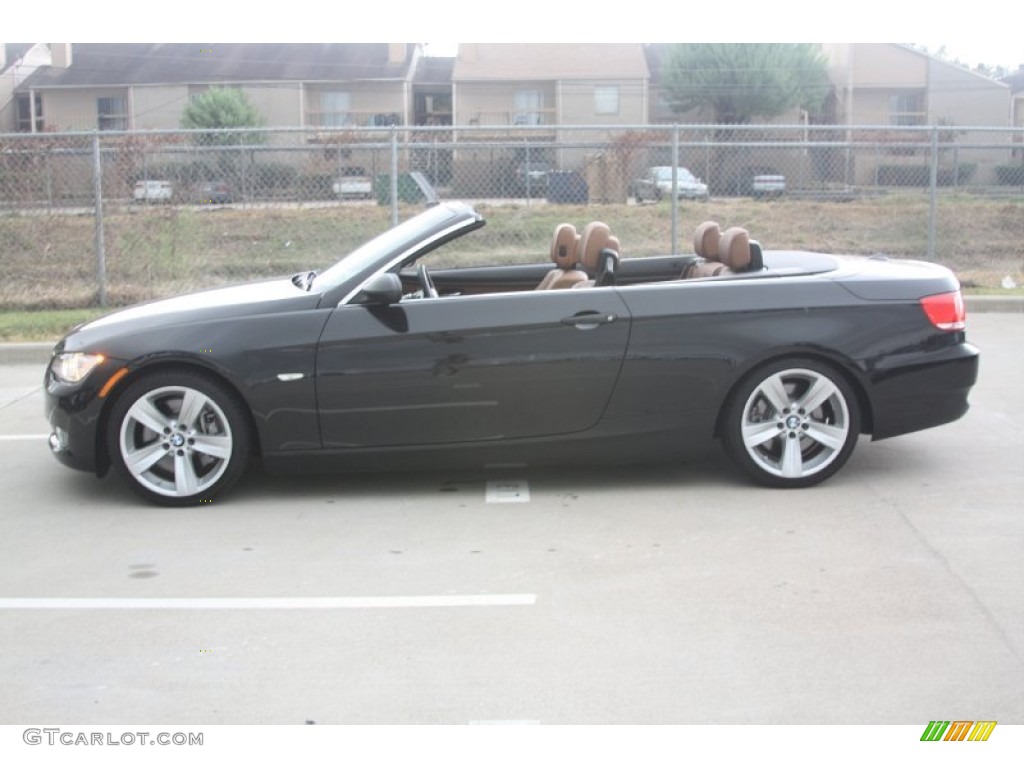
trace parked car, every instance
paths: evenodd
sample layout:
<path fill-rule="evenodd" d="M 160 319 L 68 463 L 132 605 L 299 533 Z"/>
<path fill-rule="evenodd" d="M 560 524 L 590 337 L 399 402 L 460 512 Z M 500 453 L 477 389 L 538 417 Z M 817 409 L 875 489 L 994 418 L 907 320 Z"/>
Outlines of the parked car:
<path fill-rule="evenodd" d="M 548 176 L 552 169 L 550 163 L 536 160 L 517 164 L 513 172 L 513 192 L 519 195 L 542 196 L 546 195 L 548 184 Z"/>
<path fill-rule="evenodd" d="M 632 193 L 637 203 L 647 200 L 659 201 L 672 194 L 672 166 L 656 166 L 648 169 L 644 176 L 634 181 L 632 185 Z M 708 187 L 690 171 L 683 167 L 677 167 L 676 172 L 676 190 L 675 197 L 681 199 L 695 199 L 702 200 L 708 198 Z"/>
<path fill-rule="evenodd" d="M 138 180 L 133 187 L 133 201 L 141 203 L 169 203 L 173 200 L 174 191 L 172 182 L 164 180 Z"/>
<path fill-rule="evenodd" d="M 549 203 L 564 204 L 585 204 L 589 202 L 589 186 L 586 180 L 579 171 L 571 170 L 552 170 L 547 175 L 546 198 Z"/>
<path fill-rule="evenodd" d="M 234 198 L 231 187 L 227 181 L 207 181 L 200 184 L 197 189 L 195 198 L 198 203 L 205 204 L 228 204 L 233 202 Z"/>
<path fill-rule="evenodd" d="M 342 169 L 342 175 L 332 184 L 332 189 L 336 197 L 350 199 L 369 199 L 373 197 L 373 182 L 362 167 L 349 167 Z"/>
<path fill-rule="evenodd" d="M 775 197 L 783 195 L 786 190 L 786 177 L 774 168 L 763 166 L 751 166 L 743 169 L 729 178 L 725 191 L 726 194 L 738 196 Z"/>
<path fill-rule="evenodd" d="M 199 504 L 216 497 L 240 479 L 253 456 L 269 471 L 348 471 L 594 462 L 648 462 L 709 455 L 709 443 L 719 438 L 738 467 L 764 486 L 805 487 L 824 481 L 845 463 L 862 433 L 879 440 L 950 422 L 964 415 L 978 371 L 979 351 L 967 342 L 962 296 L 952 271 L 926 262 L 763 249 L 745 231 L 706 222 L 696 232 L 694 253 L 619 260 L 617 240 L 606 223 L 558 226 L 547 263 L 432 268 L 486 222 L 466 203 L 439 203 L 378 236 L 323 271 L 181 296 L 124 309 L 77 327 L 56 344 L 44 376 L 45 410 L 53 431 L 48 442 L 55 457 L 68 466 L 102 475 L 111 469 L 144 498 L 165 505 Z M 936 449 L 961 450 L 961 446 L 939 440 Z M 552 271 L 564 272 L 565 281 L 548 279 Z"/>
<path fill-rule="evenodd" d="M 751 183 L 751 191 L 754 197 L 777 197 L 783 195 L 786 190 L 786 180 L 784 175 L 767 173 L 753 176 Z"/>

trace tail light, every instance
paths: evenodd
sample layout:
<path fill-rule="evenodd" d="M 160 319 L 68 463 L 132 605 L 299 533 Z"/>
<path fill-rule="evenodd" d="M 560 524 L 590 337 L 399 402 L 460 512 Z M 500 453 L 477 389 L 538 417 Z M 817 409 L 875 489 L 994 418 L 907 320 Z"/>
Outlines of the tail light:
<path fill-rule="evenodd" d="M 923 310 L 931 323 L 939 329 L 951 331 L 964 329 L 966 325 L 966 313 L 961 291 L 957 291 L 924 297 L 920 301 Z"/>

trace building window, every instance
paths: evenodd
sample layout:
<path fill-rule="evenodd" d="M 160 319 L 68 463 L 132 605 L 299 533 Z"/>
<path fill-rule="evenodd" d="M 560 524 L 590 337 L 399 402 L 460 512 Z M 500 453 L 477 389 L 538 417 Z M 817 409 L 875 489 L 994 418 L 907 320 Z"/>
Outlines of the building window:
<path fill-rule="evenodd" d="M 918 126 L 926 124 L 925 98 L 924 92 L 908 92 L 891 95 L 889 99 L 889 124 L 895 126 Z"/>
<path fill-rule="evenodd" d="M 605 86 L 596 86 L 594 90 L 595 106 L 595 114 L 600 115 L 619 115 L 619 86 Z"/>
<path fill-rule="evenodd" d="M 315 121 L 317 125 L 324 127 L 341 127 L 347 125 L 351 118 L 351 100 L 349 92 L 335 91 L 325 91 L 320 93 L 319 100 L 319 113 Z"/>
<path fill-rule="evenodd" d="M 98 128 L 102 131 L 128 130 L 127 98 L 123 97 L 99 97 L 98 102 Z"/>
<path fill-rule="evenodd" d="M 16 130 L 19 132 L 33 132 L 32 120 L 31 97 L 28 95 L 19 95 L 17 98 L 17 107 Z M 42 132 L 44 128 L 41 93 L 34 94 L 35 106 L 35 132 Z"/>
<path fill-rule="evenodd" d="M 517 125 L 525 125 L 534 126 L 542 124 L 543 95 L 540 90 L 519 90 L 514 93 L 513 100 L 513 115 L 512 124 Z"/>

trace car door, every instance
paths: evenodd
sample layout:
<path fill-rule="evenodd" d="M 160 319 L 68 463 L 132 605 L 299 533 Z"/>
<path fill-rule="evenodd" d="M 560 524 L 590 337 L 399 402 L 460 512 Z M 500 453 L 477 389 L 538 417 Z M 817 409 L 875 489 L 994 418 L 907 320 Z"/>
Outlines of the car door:
<path fill-rule="evenodd" d="M 317 353 L 317 395 L 324 448 L 418 445 L 556 435 L 584 431 L 599 421 L 616 383 L 628 340 L 630 320 L 627 307 L 612 287 L 575 290 L 523 292 L 404 300 L 392 306 L 341 305 L 332 313 L 324 329 Z"/>

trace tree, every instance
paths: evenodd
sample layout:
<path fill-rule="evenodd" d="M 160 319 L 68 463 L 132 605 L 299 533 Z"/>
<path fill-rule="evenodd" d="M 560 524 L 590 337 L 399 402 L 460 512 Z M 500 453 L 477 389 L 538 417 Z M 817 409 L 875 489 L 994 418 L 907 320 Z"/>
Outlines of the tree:
<path fill-rule="evenodd" d="M 720 124 L 749 124 L 756 118 L 773 118 L 796 106 L 814 114 L 822 109 L 832 88 L 828 75 L 827 61 L 821 50 L 811 44 L 733 44 L 712 43 L 708 44 L 681 44 L 673 46 L 667 59 L 664 77 L 666 95 L 674 111 L 680 113 L 705 106 L 713 112 L 713 122 Z"/>
<path fill-rule="evenodd" d="M 206 91 L 190 102 L 184 111 L 181 122 L 182 127 L 188 129 L 207 129 L 211 132 L 198 134 L 198 143 L 209 145 L 233 145 L 258 143 L 262 138 L 262 134 L 257 133 L 232 131 L 224 132 L 224 129 L 233 129 L 261 127 L 264 123 L 263 118 L 240 89 L 215 87 Z"/>

